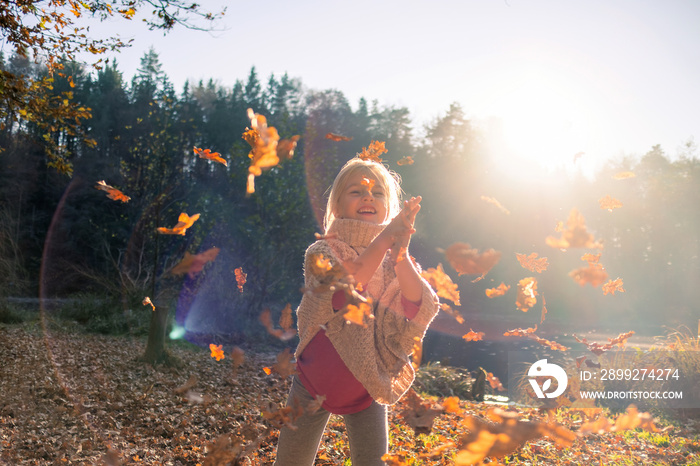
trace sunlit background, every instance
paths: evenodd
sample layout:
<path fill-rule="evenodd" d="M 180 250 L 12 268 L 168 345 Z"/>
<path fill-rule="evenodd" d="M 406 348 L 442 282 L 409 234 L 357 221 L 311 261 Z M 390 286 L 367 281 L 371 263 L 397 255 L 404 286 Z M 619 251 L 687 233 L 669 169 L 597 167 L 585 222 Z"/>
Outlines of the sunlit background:
<path fill-rule="evenodd" d="M 608 159 L 642 155 L 659 143 L 670 158 L 675 157 L 678 147 L 697 134 L 700 123 L 700 52 L 699 3 L 690 0 L 658 1 L 611 1 L 563 2 L 538 0 L 456 1 L 312 2 L 267 2 L 264 8 L 253 2 L 215 0 L 204 5 L 214 11 L 225 6 L 228 11 L 213 33 L 180 28 L 165 36 L 160 32 L 149 32 L 136 18 L 130 28 L 122 22 L 99 24 L 99 32 L 134 39 L 134 46 L 114 56 L 127 82 L 139 68 L 139 60 L 151 46 L 158 54 L 164 71 L 179 92 L 186 82 L 213 81 L 223 86 L 233 86 L 236 80 L 245 80 L 253 65 L 264 82 L 270 75 L 298 77 L 311 89 L 336 89 L 343 92 L 353 106 L 363 97 L 371 102 L 408 108 L 418 137 L 424 125 L 445 114 L 451 103 L 458 102 L 471 120 L 490 132 L 506 162 L 513 159 L 525 167 L 535 162 L 547 169 L 562 167 L 591 176 Z"/>

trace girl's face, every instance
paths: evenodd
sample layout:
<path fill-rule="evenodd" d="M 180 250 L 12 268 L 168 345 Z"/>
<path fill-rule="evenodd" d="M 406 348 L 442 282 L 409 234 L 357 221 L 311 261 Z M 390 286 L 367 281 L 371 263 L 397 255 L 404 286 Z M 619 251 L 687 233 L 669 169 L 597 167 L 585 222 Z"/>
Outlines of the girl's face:
<path fill-rule="evenodd" d="M 385 222 L 387 216 L 386 195 L 383 188 L 373 176 L 358 173 L 350 176 L 344 189 L 340 194 L 336 208 L 334 213 L 336 218 L 340 218 L 361 220 L 377 224 L 381 224 Z"/>

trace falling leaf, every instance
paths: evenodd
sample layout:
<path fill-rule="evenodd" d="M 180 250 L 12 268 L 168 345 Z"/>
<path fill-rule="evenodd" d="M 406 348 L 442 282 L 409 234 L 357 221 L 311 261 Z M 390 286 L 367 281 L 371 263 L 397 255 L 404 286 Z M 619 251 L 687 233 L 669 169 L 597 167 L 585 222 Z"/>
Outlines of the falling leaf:
<path fill-rule="evenodd" d="M 468 342 L 471 341 L 481 341 L 485 335 L 485 333 L 483 332 L 474 332 L 470 327 L 470 331 L 462 336 L 463 339 Z"/>
<path fill-rule="evenodd" d="M 585 253 L 581 258 L 581 260 L 588 262 L 589 266 L 594 266 L 600 262 L 601 253 L 594 255 L 590 253 Z"/>
<path fill-rule="evenodd" d="M 459 403 L 460 401 L 459 397 L 455 396 L 450 396 L 452 397 L 447 397 L 443 399 L 442 404 L 443 411 L 446 413 L 461 414 L 462 410 Z"/>
<path fill-rule="evenodd" d="M 104 180 L 97 182 L 95 188 L 106 192 L 107 193 L 107 197 L 113 200 L 117 200 L 124 203 L 128 202 L 131 198 L 123 193 L 119 190 L 111 186 L 106 184 Z"/>
<path fill-rule="evenodd" d="M 580 368 L 584 361 L 586 361 L 586 357 L 582 355 L 576 358 L 575 359 L 577 368 Z"/>
<path fill-rule="evenodd" d="M 366 327 L 365 320 L 365 316 L 369 319 L 373 319 L 375 317 L 372 313 L 371 298 L 366 302 L 361 302 L 357 305 L 349 304 L 346 305 L 346 311 L 343 315 L 347 322 L 365 327 Z"/>
<path fill-rule="evenodd" d="M 442 264 L 438 264 L 437 268 L 430 268 L 421 272 L 421 276 L 427 280 L 438 296 L 452 301 L 455 305 L 460 306 L 460 300 L 458 287 L 444 271 Z"/>
<path fill-rule="evenodd" d="M 276 128 L 267 125 L 267 119 L 262 115 L 257 114 L 250 108 L 246 111 L 251 122 L 251 127 L 246 129 L 242 137 L 251 147 L 249 154 L 251 161 L 246 190 L 247 194 L 255 193 L 254 178 L 262 174 L 262 170 L 266 170 L 278 165 L 281 159 L 289 158 L 293 155 L 299 136 L 295 136 L 287 140 L 280 141 L 280 138 Z"/>
<path fill-rule="evenodd" d="M 419 368 L 421 363 L 422 358 L 423 348 L 421 337 L 415 336 L 413 346 L 411 354 L 411 363 L 413 367 L 416 372 Z"/>
<path fill-rule="evenodd" d="M 213 262 L 216 258 L 220 250 L 219 248 L 215 247 L 195 255 L 186 252 L 182 260 L 170 270 L 170 273 L 174 275 L 179 275 L 187 273 L 191 279 L 198 273 L 202 271 L 205 265 L 209 262 Z"/>
<path fill-rule="evenodd" d="M 216 345 L 212 343 L 209 346 L 209 347 L 211 351 L 211 357 L 216 358 L 217 361 L 221 361 L 220 360 L 225 358 L 224 352 L 222 348 L 222 345 Z"/>
<path fill-rule="evenodd" d="M 401 166 L 406 165 L 412 165 L 414 162 L 413 158 L 410 156 L 406 156 L 397 161 L 397 165 Z"/>
<path fill-rule="evenodd" d="M 231 357 L 233 366 L 233 370 L 234 374 L 237 373 L 238 369 L 244 364 L 245 360 L 245 353 L 240 347 L 236 346 L 231 350 Z"/>
<path fill-rule="evenodd" d="M 441 310 L 452 316 L 457 322 L 461 324 L 465 321 L 462 315 L 457 311 L 451 308 L 448 304 L 440 302 L 439 305 L 440 310 Z"/>
<path fill-rule="evenodd" d="M 599 264 L 594 264 L 587 267 L 585 267 L 573 270 L 569 272 L 569 276 L 580 285 L 583 286 L 588 283 L 595 288 L 601 285 L 608 279 L 608 275 L 604 268 Z"/>
<path fill-rule="evenodd" d="M 554 350 L 563 351 L 567 351 L 571 348 L 566 347 L 562 345 L 557 342 L 545 339 L 533 334 L 527 337 L 535 341 L 544 346 L 548 346 L 550 348 Z"/>
<path fill-rule="evenodd" d="M 577 248 L 588 248 L 590 249 L 603 247 L 601 243 L 595 241 L 593 235 L 587 232 L 584 217 L 579 213 L 577 209 L 572 209 L 567 220 L 566 227 L 562 232 L 562 238 L 556 238 L 549 235 L 546 239 L 546 244 L 554 248 L 562 249 Z"/>
<path fill-rule="evenodd" d="M 325 135 L 325 138 L 334 141 L 338 142 L 343 141 L 348 141 L 352 140 L 352 138 L 330 132 Z"/>
<path fill-rule="evenodd" d="M 614 179 L 619 180 L 630 178 L 632 178 L 636 176 L 634 172 L 628 171 L 624 171 L 618 173 L 613 176 Z"/>
<path fill-rule="evenodd" d="M 510 285 L 506 285 L 502 282 L 498 287 L 486 289 L 485 293 L 488 298 L 492 298 L 505 295 L 508 290 L 510 289 Z"/>
<path fill-rule="evenodd" d="M 546 314 L 547 314 L 546 301 L 544 295 L 542 295 L 542 304 L 541 319 L 540 324 L 542 324 L 544 322 Z"/>
<path fill-rule="evenodd" d="M 483 195 L 479 197 L 482 200 L 493 205 L 507 215 L 510 215 L 510 211 L 506 208 L 496 199 L 488 196 Z"/>
<path fill-rule="evenodd" d="M 221 157 L 221 154 L 217 152 L 213 152 L 209 149 L 203 149 L 195 147 L 193 149 L 194 153 L 198 155 L 200 159 L 201 158 L 221 163 L 225 166 L 227 166 L 227 161 Z"/>
<path fill-rule="evenodd" d="M 534 333 L 537 329 L 537 325 L 536 325 L 532 328 L 522 329 L 523 328 L 518 328 L 511 330 L 507 331 L 502 335 L 507 336 L 527 336 L 530 334 Z"/>
<path fill-rule="evenodd" d="M 486 379 L 489 383 L 492 389 L 494 389 L 500 391 L 505 391 L 506 389 L 502 384 L 500 380 L 494 374 L 490 372 L 487 372 L 486 377 Z"/>
<path fill-rule="evenodd" d="M 601 286 L 605 296 L 610 293 L 614 295 L 616 291 L 625 292 L 623 286 L 623 282 L 621 278 L 617 278 L 616 280 L 610 280 L 606 283 Z"/>
<path fill-rule="evenodd" d="M 292 311 L 291 304 L 288 303 L 281 313 L 281 316 L 279 322 L 281 328 L 275 328 L 272 321 L 270 309 L 266 308 L 260 314 L 259 319 L 270 335 L 271 335 L 283 341 L 286 341 L 296 336 L 296 329 L 293 328 L 293 319 L 291 316 Z"/>
<path fill-rule="evenodd" d="M 465 274 L 485 276 L 499 261 L 501 256 L 500 252 L 493 249 L 489 249 L 481 253 L 476 249 L 472 248 L 468 243 L 463 243 L 457 242 L 448 247 L 444 254 L 452 267 L 457 271 L 460 276 Z"/>
<path fill-rule="evenodd" d="M 500 458 L 513 452 L 522 446 L 525 442 L 545 436 L 558 445 L 565 447 L 571 446 L 577 435 L 559 424 L 538 421 L 520 420 L 518 413 L 506 411 L 499 408 L 493 408 L 486 413 L 491 422 L 482 419 L 476 416 L 469 416 L 465 418 L 464 425 L 469 432 L 461 440 L 461 446 L 454 459 L 454 465 L 463 466 L 479 463 L 486 457 Z"/>
<path fill-rule="evenodd" d="M 142 304 L 143 306 L 149 305 L 151 306 L 153 311 L 157 310 L 156 309 L 155 305 L 153 303 L 150 298 L 150 297 L 147 296 L 143 299 Z"/>
<path fill-rule="evenodd" d="M 247 274 L 243 272 L 242 267 L 237 267 L 239 268 L 234 269 L 234 272 L 238 288 L 241 293 L 243 292 L 243 286 L 245 285 L 247 278 Z"/>
<path fill-rule="evenodd" d="M 379 163 L 383 162 L 379 156 L 387 152 L 387 150 L 385 147 L 385 142 L 375 141 L 371 141 L 370 145 L 366 148 L 363 147 L 362 151 L 356 155 L 361 159 L 366 160 L 373 161 Z"/>
<path fill-rule="evenodd" d="M 278 428 L 286 427 L 293 430 L 297 430 L 297 426 L 293 423 L 303 414 L 303 407 L 293 404 L 283 407 L 276 407 L 270 402 L 268 402 L 268 406 L 261 408 L 261 412 L 263 419 L 267 420 L 273 427 Z"/>
<path fill-rule="evenodd" d="M 616 345 L 619 347 L 623 347 L 628 339 L 636 333 L 634 331 L 630 331 L 625 333 L 620 333 L 617 337 L 608 339 L 608 343 L 602 344 L 595 342 L 590 342 L 584 337 L 580 338 L 575 334 L 573 334 L 574 339 L 578 342 L 583 344 L 587 346 L 588 350 L 599 356 L 605 352 L 612 349 Z"/>
<path fill-rule="evenodd" d="M 198 377 L 195 375 L 193 373 L 183 385 L 179 386 L 173 390 L 174 394 L 183 395 L 192 389 L 198 382 Z"/>
<path fill-rule="evenodd" d="M 162 234 L 181 235 L 185 235 L 186 230 L 192 226 L 196 220 L 200 217 L 200 213 L 190 216 L 184 212 L 179 215 L 178 222 L 172 229 L 170 229 L 163 227 L 158 227 L 157 231 Z"/>
<path fill-rule="evenodd" d="M 406 405 L 399 413 L 408 426 L 412 428 L 416 435 L 421 434 L 430 434 L 435 417 L 443 413 L 442 407 L 436 406 L 429 402 L 422 399 L 413 389 L 409 389 L 404 398 Z"/>
<path fill-rule="evenodd" d="M 548 268 L 548 260 L 545 256 L 537 260 L 538 254 L 534 252 L 529 255 L 522 254 L 516 253 L 516 256 L 519 262 L 522 267 L 531 271 L 534 272 L 540 273 L 544 271 Z"/>
<path fill-rule="evenodd" d="M 372 190 L 376 182 L 376 180 L 365 177 L 363 177 L 361 181 L 361 185 L 366 187 L 368 191 Z"/>
<path fill-rule="evenodd" d="M 615 208 L 619 208 L 623 206 L 622 202 L 608 195 L 607 195 L 599 200 L 599 204 L 601 209 L 607 209 L 611 213 Z"/>
<path fill-rule="evenodd" d="M 294 355 L 291 353 L 289 348 L 285 348 L 282 352 L 278 353 L 276 357 L 277 361 L 273 366 L 263 368 L 265 372 L 269 375 L 273 373 L 279 374 L 282 378 L 286 378 L 292 375 L 296 372 L 295 365 L 291 361 Z"/>
<path fill-rule="evenodd" d="M 537 288 L 537 280 L 533 277 L 528 277 L 520 280 L 518 284 L 518 292 L 515 304 L 517 308 L 524 312 L 526 312 L 536 304 L 537 300 L 536 296 L 538 295 Z"/>

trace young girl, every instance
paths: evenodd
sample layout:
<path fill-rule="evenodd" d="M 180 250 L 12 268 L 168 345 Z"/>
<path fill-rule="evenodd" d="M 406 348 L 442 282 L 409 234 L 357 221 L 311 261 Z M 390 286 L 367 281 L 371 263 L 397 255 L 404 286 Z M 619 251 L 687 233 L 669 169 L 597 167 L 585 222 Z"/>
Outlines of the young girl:
<path fill-rule="evenodd" d="M 400 210 L 398 176 L 379 163 L 353 158 L 339 171 L 330 192 L 324 221 L 325 238 L 314 243 L 307 249 L 305 265 L 305 293 L 297 310 L 298 328 L 300 341 L 296 351 L 297 367 L 287 405 L 304 411 L 294 422 L 296 429 L 282 428 L 279 435 L 276 466 L 313 465 L 322 435 L 331 413 L 342 415 L 346 424 L 353 466 L 383 465 L 382 456 L 388 452 L 387 405 L 395 404 L 410 387 L 415 375 L 409 357 L 417 340 L 421 340 L 438 310 L 438 300 L 433 290 L 420 275 L 419 270 L 408 254 L 409 237 L 414 233 L 413 224 L 420 207 L 421 197 L 410 198 Z M 323 280 L 312 263 L 320 254 L 333 265 L 340 264 L 352 273 L 356 288 L 372 307 L 373 318 L 364 318 L 365 326 L 349 322 L 344 315 L 352 295 L 345 290 L 321 285 Z M 326 397 L 319 410 L 306 409 L 311 402 Z"/>

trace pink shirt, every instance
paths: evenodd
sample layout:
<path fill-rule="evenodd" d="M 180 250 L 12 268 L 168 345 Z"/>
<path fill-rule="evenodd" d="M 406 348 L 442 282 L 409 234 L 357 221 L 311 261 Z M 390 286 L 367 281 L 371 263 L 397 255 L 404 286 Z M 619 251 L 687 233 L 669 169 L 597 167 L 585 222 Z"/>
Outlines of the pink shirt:
<path fill-rule="evenodd" d="M 325 395 L 327 399 L 321 404 L 323 408 L 334 414 L 349 414 L 361 411 L 370 406 L 373 400 L 362 384 L 354 377 L 341 358 L 322 328 L 311 340 L 297 360 L 297 370 L 298 376 L 304 386 L 314 398 L 320 395 Z M 412 320 L 419 312 L 420 304 L 409 301 L 401 295 L 404 316 Z M 336 291 L 332 298 L 332 306 L 335 311 L 342 309 L 346 303 L 346 298 L 343 291 Z"/>

